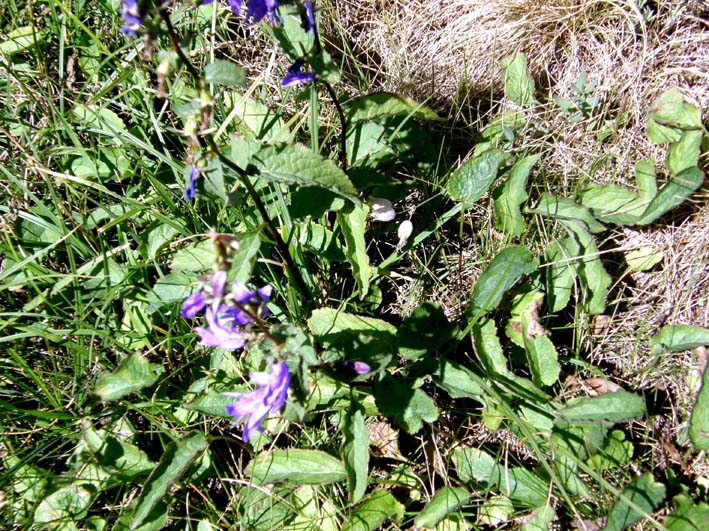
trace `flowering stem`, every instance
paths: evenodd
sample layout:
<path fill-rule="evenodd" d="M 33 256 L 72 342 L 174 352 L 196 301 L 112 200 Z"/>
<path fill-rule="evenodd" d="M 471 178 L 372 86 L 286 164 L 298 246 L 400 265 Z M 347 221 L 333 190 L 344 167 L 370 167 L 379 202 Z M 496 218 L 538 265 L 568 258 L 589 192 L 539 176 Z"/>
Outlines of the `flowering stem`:
<path fill-rule="evenodd" d="M 289 252 L 288 245 L 283 239 L 267 212 L 264 204 L 255 189 L 247 173 L 222 152 L 217 145 L 211 133 L 204 133 L 204 137 L 211 150 L 223 164 L 236 172 L 254 203 L 270 235 L 274 240 L 285 263 L 293 279 L 303 296 L 302 300 L 307 304 L 313 299 L 301 273 Z M 172 46 L 178 56 L 199 88 L 204 87 L 204 80 L 179 45 L 178 37 L 172 24 L 167 10 L 163 7 L 160 11 L 160 15 L 165 22 Z"/>
<path fill-rule="evenodd" d="M 347 122 L 342 108 L 340 104 L 336 93 L 331 84 L 324 80 L 318 78 L 318 80 L 326 89 L 335 107 L 341 124 L 340 149 L 340 165 L 343 171 L 347 171 L 347 155 L 346 146 Z M 313 24 L 312 32 L 313 31 L 315 49 L 317 55 L 321 54 L 323 50 L 318 31 L 317 24 Z M 315 3 L 313 0 L 313 9 L 315 9 Z"/>

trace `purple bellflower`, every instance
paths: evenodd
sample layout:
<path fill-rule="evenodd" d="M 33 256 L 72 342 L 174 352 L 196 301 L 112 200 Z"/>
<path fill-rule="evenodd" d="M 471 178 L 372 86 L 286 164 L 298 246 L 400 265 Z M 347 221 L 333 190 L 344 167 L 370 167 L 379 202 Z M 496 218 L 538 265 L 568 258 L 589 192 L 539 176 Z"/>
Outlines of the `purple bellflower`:
<path fill-rule="evenodd" d="M 314 74 L 311 72 L 303 72 L 302 69 L 305 64 L 304 60 L 298 59 L 288 70 L 287 74 L 281 81 L 281 87 L 288 87 L 311 82 L 314 81 Z"/>
<path fill-rule="evenodd" d="M 357 360 L 345 360 L 341 362 L 343 367 L 359 375 L 363 375 L 367 374 L 371 371 L 371 367 L 367 363 Z"/>
<path fill-rule="evenodd" d="M 315 33 L 315 20 L 313 6 L 313 1 L 304 1 L 303 4 L 305 11 L 305 30 L 312 33 Z"/>
<path fill-rule="evenodd" d="M 196 193 L 196 182 L 199 177 L 200 172 L 199 169 L 194 166 L 192 166 L 189 171 L 186 186 L 183 192 L 184 199 L 187 201 L 191 201 L 195 197 Z"/>
<path fill-rule="evenodd" d="M 218 271 L 210 277 L 207 277 L 207 282 L 202 285 L 201 289 L 188 297 L 183 303 L 181 311 L 181 317 L 188 319 L 192 319 L 206 307 L 208 303 L 215 302 L 217 305 L 223 297 L 227 278 L 227 271 Z"/>
<path fill-rule="evenodd" d="M 279 412 L 285 403 L 290 382 L 290 377 L 287 365 L 283 362 L 278 362 L 270 365 L 270 372 L 253 372 L 249 374 L 251 382 L 258 388 L 248 393 L 222 393 L 226 396 L 239 399 L 235 402 L 228 404 L 225 408 L 226 413 L 234 418 L 234 423 L 239 422 L 245 418 L 242 437 L 243 442 L 248 442 L 256 432 L 263 432 L 261 423 L 267 415 Z"/>
<path fill-rule="evenodd" d="M 124 35 L 134 35 L 139 29 L 142 23 L 142 18 L 143 14 L 139 5 L 138 0 L 122 0 L 120 8 L 120 13 L 123 21 L 123 25 L 120 30 Z"/>
<path fill-rule="evenodd" d="M 274 26 L 280 25 L 280 19 L 277 12 L 279 2 L 276 0 L 247 0 L 246 17 L 251 23 L 259 23 L 265 16 L 270 24 Z M 237 15 L 240 15 L 242 0 L 229 0 L 229 4 L 233 12 Z"/>
<path fill-rule="evenodd" d="M 204 310 L 207 327 L 197 327 L 193 330 L 201 337 L 201 345 L 211 347 L 219 347 L 230 350 L 234 350 L 243 348 L 248 337 L 247 328 L 253 321 L 252 315 L 268 315 L 264 304 L 270 299 L 273 289 L 268 285 L 253 291 L 243 284 L 237 281 L 233 282 L 229 293 L 225 293 L 227 275 L 226 271 L 218 271 L 212 275 L 211 282 L 205 282 L 199 291 L 189 296 L 183 303 L 181 313 L 182 317 L 189 319 L 194 318 Z"/>

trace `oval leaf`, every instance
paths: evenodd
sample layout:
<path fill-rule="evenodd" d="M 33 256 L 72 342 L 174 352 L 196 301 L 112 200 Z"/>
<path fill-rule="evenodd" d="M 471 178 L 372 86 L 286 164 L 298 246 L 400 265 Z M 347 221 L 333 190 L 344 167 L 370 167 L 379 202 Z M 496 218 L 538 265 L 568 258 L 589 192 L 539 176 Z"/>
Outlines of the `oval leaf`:
<path fill-rule="evenodd" d="M 536 270 L 537 264 L 531 253 L 527 248 L 520 246 L 512 246 L 504 249 L 495 257 L 479 278 L 473 290 L 471 301 L 471 313 L 475 319 L 484 313 L 495 309 L 501 301 L 503 296 L 523 275 L 528 274 Z"/>
<path fill-rule="evenodd" d="M 466 488 L 460 487 L 443 487 L 437 491 L 424 508 L 414 520 L 414 526 L 417 528 L 433 528 L 449 514 L 455 511 L 467 502 L 470 496 L 469 492 Z"/>
<path fill-rule="evenodd" d="M 139 354 L 132 354 L 121 363 L 116 370 L 112 373 L 102 375 L 99 379 L 96 387 L 95 392 L 103 401 L 110 401 L 119 399 L 131 393 L 150 386 L 154 384 L 163 371 L 162 367 L 158 365 L 149 363 L 144 357 Z"/>
<path fill-rule="evenodd" d="M 502 163 L 510 158 L 508 154 L 496 149 L 492 149 L 472 158 L 454 172 L 451 176 L 448 185 L 448 193 L 453 200 L 470 204 L 476 201 L 485 194 L 497 177 L 498 169 Z"/>
<path fill-rule="evenodd" d="M 619 422 L 641 417 L 645 412 L 645 402 L 640 396 L 624 391 L 619 391 L 590 398 L 584 398 L 560 410 L 559 415 L 566 421 L 600 421 Z"/>
<path fill-rule="evenodd" d="M 261 453 L 246 467 L 246 474 L 250 476 L 253 482 L 258 485 L 281 482 L 289 482 L 297 484 L 322 484 L 340 481 L 347 479 L 347 474 L 343 463 L 334 457 L 321 451 L 314 450 L 293 449 L 289 450 L 278 450 Z"/>
<path fill-rule="evenodd" d="M 251 163 L 259 170 L 259 176 L 265 180 L 279 182 L 287 185 L 314 186 L 324 188 L 344 197 L 358 204 L 357 191 L 347 176 L 333 161 L 324 158 L 310 149 L 300 144 L 279 144 L 263 146 L 252 158 Z"/>
<path fill-rule="evenodd" d="M 408 98 L 390 93 L 378 93 L 358 97 L 344 105 L 345 113 L 348 123 L 352 123 L 364 121 L 371 121 L 394 116 L 409 117 L 424 120 L 440 120 L 439 116 L 431 109 Z"/>

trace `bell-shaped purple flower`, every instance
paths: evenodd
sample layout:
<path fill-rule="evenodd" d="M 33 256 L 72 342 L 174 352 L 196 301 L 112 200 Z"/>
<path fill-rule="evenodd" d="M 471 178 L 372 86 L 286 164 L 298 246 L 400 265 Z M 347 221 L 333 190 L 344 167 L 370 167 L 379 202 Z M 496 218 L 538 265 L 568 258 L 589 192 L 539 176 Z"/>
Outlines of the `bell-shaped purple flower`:
<path fill-rule="evenodd" d="M 138 0 L 122 0 L 120 8 L 120 13 L 123 21 L 123 25 L 120 30 L 120 31 L 126 35 L 134 35 L 139 29 L 142 23 L 143 14 L 139 5 Z"/>
<path fill-rule="evenodd" d="M 250 372 L 250 381 L 258 388 L 248 393 L 224 393 L 225 396 L 239 398 L 236 402 L 228 404 L 225 409 L 227 414 L 233 417 L 236 423 L 246 418 L 243 429 L 242 440 L 247 443 L 255 432 L 262 432 L 263 428 L 260 424 L 267 415 L 279 412 L 285 403 L 290 382 L 290 377 L 287 365 L 283 362 L 278 362 L 270 365 L 269 373 L 263 372 Z"/>
<path fill-rule="evenodd" d="M 305 65 L 304 61 L 298 58 L 288 70 L 287 74 L 281 81 L 281 87 L 287 87 L 312 82 L 314 79 L 314 74 L 311 72 L 303 72 L 302 69 Z"/>
<path fill-rule="evenodd" d="M 251 23 L 259 23 L 265 16 L 270 24 L 274 26 L 280 25 L 280 20 L 277 12 L 279 0 L 247 0 L 246 17 Z M 229 4 L 232 10 L 236 15 L 240 15 L 242 0 L 229 0 Z"/>
<path fill-rule="evenodd" d="M 188 296 L 183 303 L 181 311 L 181 317 L 188 319 L 192 319 L 206 307 L 208 302 L 216 301 L 218 303 L 223 298 L 227 277 L 226 271 L 217 271 L 210 277 L 206 277 L 207 282 L 203 282 L 202 288 L 198 291 Z"/>
<path fill-rule="evenodd" d="M 196 193 L 196 182 L 199 177 L 200 173 L 198 168 L 192 166 L 189 171 L 187 178 L 186 186 L 183 192 L 184 199 L 187 201 L 191 201 L 195 197 Z"/>
<path fill-rule="evenodd" d="M 314 34 L 315 30 L 315 21 L 313 5 L 313 1 L 304 1 L 303 5 L 305 12 L 305 30 Z"/>
<path fill-rule="evenodd" d="M 201 339 L 201 345 L 211 347 L 218 347 L 229 350 L 236 350 L 244 347 L 246 340 L 245 336 L 243 332 L 244 318 L 243 312 L 236 310 L 225 305 L 221 305 L 216 310 L 211 307 L 207 307 L 205 314 L 205 319 L 209 328 L 198 327 L 194 329 Z"/>
<path fill-rule="evenodd" d="M 345 360 L 341 362 L 342 366 L 348 370 L 353 372 L 359 375 L 363 375 L 367 374 L 371 371 L 371 367 L 366 363 L 362 361 L 358 360 Z"/>

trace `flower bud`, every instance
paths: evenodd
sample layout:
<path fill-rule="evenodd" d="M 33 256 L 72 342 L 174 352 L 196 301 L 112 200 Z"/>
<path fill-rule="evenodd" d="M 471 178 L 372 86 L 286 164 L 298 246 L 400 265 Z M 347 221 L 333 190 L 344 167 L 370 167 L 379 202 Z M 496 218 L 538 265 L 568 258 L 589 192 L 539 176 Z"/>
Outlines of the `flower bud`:
<path fill-rule="evenodd" d="M 413 226 L 411 220 L 405 220 L 399 225 L 398 232 L 399 241 L 397 245 L 397 250 L 401 249 L 405 244 L 411 235 L 413 230 Z"/>
<path fill-rule="evenodd" d="M 395 212 L 391 202 L 384 198 L 370 198 L 369 203 L 371 208 L 370 217 L 376 221 L 386 222 L 391 221 L 395 218 Z"/>

